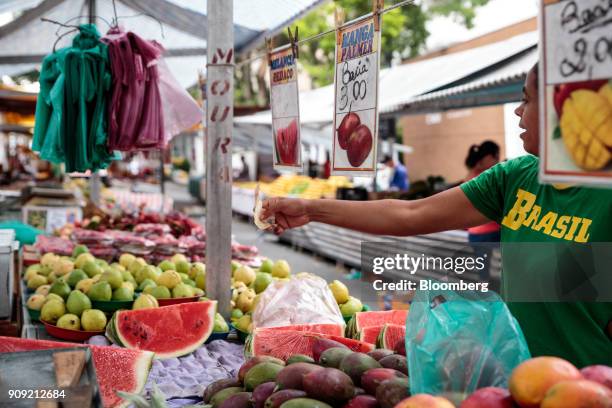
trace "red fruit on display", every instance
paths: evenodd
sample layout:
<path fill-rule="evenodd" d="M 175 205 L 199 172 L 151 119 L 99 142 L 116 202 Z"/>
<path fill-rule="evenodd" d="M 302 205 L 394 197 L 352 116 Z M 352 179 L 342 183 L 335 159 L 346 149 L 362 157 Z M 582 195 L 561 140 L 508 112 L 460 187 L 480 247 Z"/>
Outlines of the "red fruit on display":
<path fill-rule="evenodd" d="M 369 154 L 372 148 L 373 140 L 370 129 L 364 125 L 359 125 L 353 132 L 348 140 L 347 157 L 351 166 L 356 167 L 361 166 Z"/>
<path fill-rule="evenodd" d="M 508 390 L 496 387 L 485 387 L 477 390 L 464 400 L 460 406 L 460 408 L 479 408 L 483 407 L 494 408 L 513 408 L 513 402 Z"/>
<path fill-rule="evenodd" d="M 353 398 L 345 404 L 343 408 L 378 408 L 379 406 L 378 402 L 374 396 L 368 395 L 360 395 Z"/>
<path fill-rule="evenodd" d="M 288 126 L 284 128 L 278 128 L 276 131 L 276 146 L 280 162 L 280 164 L 293 165 L 297 164 L 298 152 L 298 133 L 297 122 L 295 119 L 290 122 Z"/>
<path fill-rule="evenodd" d="M 375 395 L 377 387 L 384 381 L 389 379 L 396 378 L 407 378 L 406 375 L 396 370 L 385 368 L 374 368 L 368 370 L 362 374 L 361 379 L 361 385 L 366 392 L 371 395 Z"/>
<path fill-rule="evenodd" d="M 611 389 L 612 391 L 612 367 L 607 366 L 603 365 L 594 365 L 592 366 L 584 367 L 581 372 L 585 379 L 599 383 Z"/>
<path fill-rule="evenodd" d="M 353 132 L 361 123 L 359 116 L 355 112 L 350 112 L 344 116 L 337 130 L 338 136 L 338 143 L 342 149 L 346 150 L 348 146 L 348 141 Z"/>

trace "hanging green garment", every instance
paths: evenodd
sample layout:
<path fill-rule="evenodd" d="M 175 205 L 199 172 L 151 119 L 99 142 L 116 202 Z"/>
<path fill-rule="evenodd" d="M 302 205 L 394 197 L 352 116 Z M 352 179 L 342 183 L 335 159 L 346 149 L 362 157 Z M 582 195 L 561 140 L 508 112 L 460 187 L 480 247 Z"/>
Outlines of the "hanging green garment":
<path fill-rule="evenodd" d="M 93 171 L 107 167 L 112 160 L 116 160 L 121 157 L 107 149 L 107 122 L 106 105 L 111 83 L 110 67 L 107 46 L 99 41 L 100 35 L 94 25 L 81 25 L 71 47 L 64 48 L 47 56 L 43 61 L 40 78 L 41 87 L 37 105 L 33 145 L 33 149 L 40 152 L 41 158 L 55 163 L 65 162 L 67 172 L 83 172 L 89 169 Z"/>

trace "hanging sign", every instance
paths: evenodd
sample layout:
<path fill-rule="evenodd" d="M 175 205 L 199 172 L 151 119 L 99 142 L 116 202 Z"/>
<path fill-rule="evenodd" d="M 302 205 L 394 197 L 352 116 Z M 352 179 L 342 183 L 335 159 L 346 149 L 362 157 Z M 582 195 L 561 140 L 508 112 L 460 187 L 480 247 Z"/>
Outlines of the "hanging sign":
<path fill-rule="evenodd" d="M 274 168 L 284 170 L 302 170 L 300 127 L 299 106 L 299 96 L 297 78 L 297 67 L 295 49 L 290 46 L 269 52 L 271 97 L 272 127 L 274 140 Z"/>
<path fill-rule="evenodd" d="M 336 39 L 335 88 L 334 129 L 332 163 L 332 173 L 356 176 L 367 176 L 374 177 L 376 168 L 378 129 L 378 91 L 380 40 L 380 32 L 375 25 L 380 17 L 376 15 L 353 23 L 349 23 L 338 29 Z"/>
<path fill-rule="evenodd" d="M 541 33 L 543 46 L 539 85 L 540 101 L 540 130 L 541 179 L 545 182 L 572 183 L 582 185 L 612 186 L 612 2 L 599 0 L 562 1 L 556 0 L 543 0 L 541 8 Z"/>

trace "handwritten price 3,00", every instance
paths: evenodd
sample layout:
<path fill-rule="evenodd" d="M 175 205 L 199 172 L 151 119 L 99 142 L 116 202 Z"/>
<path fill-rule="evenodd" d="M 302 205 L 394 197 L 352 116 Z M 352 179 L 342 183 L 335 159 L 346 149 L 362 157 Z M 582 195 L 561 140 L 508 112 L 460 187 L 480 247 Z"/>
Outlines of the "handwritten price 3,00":
<path fill-rule="evenodd" d="M 339 110 L 344 110 L 351 102 L 365 99 L 367 92 L 367 83 L 365 79 L 359 79 L 369 71 L 370 59 L 366 57 L 351 71 L 349 68 L 348 62 L 344 62 L 342 69 L 342 86 L 340 89 L 341 96 L 339 106 Z M 366 62 L 362 64 L 362 61 Z"/>

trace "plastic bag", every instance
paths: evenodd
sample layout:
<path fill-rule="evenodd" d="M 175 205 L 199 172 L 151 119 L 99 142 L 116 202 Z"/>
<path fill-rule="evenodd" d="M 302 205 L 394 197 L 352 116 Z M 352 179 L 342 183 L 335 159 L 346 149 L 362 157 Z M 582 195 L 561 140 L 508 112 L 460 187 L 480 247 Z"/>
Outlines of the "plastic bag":
<path fill-rule="evenodd" d="M 427 393 L 435 395 L 443 393 L 471 393 L 477 389 L 489 386 L 507 387 L 507 381 L 513 369 L 524 360 L 531 357 L 524 337 L 519 325 L 499 296 L 493 292 L 483 293 L 470 292 L 438 291 L 417 291 L 411 306 L 406 329 L 406 351 L 410 376 L 410 388 L 412 394 Z"/>
<path fill-rule="evenodd" d="M 302 324 L 322 324 L 329 323 L 346 325 L 332 293 L 324 279 L 308 273 L 299 273 L 288 281 L 277 281 L 268 286 L 262 294 L 252 315 L 253 328 L 266 327 L 275 327 Z"/>

